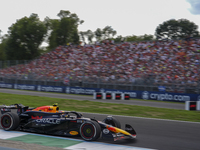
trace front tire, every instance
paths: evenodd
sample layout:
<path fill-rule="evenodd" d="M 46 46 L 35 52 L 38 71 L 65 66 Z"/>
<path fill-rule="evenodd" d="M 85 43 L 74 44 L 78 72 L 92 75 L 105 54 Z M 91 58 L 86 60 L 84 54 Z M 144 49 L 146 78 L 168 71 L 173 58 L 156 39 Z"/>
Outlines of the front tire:
<path fill-rule="evenodd" d="M 99 124 L 97 122 L 93 121 L 89 121 L 84 123 L 80 126 L 80 134 L 82 138 L 83 139 L 87 141 L 93 141 L 97 140 L 100 136 L 101 132 L 101 128 Z"/>
<path fill-rule="evenodd" d="M 7 112 L 9 113 L 6 113 L 1 116 L 1 120 L 0 124 L 3 129 L 7 131 L 11 130 L 15 130 L 19 125 L 20 119 L 19 121 L 19 116 L 15 113 L 11 112 Z"/>

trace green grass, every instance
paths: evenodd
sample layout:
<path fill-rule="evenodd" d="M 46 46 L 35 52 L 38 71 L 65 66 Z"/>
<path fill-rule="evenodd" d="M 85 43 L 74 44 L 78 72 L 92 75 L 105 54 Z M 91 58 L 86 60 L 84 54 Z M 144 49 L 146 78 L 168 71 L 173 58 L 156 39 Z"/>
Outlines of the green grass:
<path fill-rule="evenodd" d="M 4 104 L 7 105 L 13 104 L 20 103 L 24 105 L 32 107 L 36 107 L 46 105 L 51 105 L 54 103 L 58 103 L 61 110 L 73 111 L 82 112 L 98 113 L 116 115 L 132 116 L 141 117 L 155 118 L 164 119 L 178 120 L 185 121 L 200 122 L 200 111 L 195 111 L 177 110 L 173 109 L 157 108 L 151 107 L 139 106 L 120 104 L 106 103 L 98 102 L 94 102 L 86 100 L 82 101 L 67 99 L 52 98 L 35 96 L 19 95 L 3 93 L 0 93 L 0 105 Z"/>

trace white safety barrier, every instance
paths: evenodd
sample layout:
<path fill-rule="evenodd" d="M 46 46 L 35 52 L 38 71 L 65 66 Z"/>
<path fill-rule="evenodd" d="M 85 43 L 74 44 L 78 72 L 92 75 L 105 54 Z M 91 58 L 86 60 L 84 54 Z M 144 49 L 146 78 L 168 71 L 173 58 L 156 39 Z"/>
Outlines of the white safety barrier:
<path fill-rule="evenodd" d="M 130 95 L 125 93 L 104 93 L 96 92 L 94 93 L 93 94 L 93 98 L 96 99 L 105 99 L 120 100 L 129 100 L 130 99 Z"/>
<path fill-rule="evenodd" d="M 185 104 L 185 110 L 192 110 L 197 111 L 195 110 L 200 110 L 200 101 L 186 101 Z"/>

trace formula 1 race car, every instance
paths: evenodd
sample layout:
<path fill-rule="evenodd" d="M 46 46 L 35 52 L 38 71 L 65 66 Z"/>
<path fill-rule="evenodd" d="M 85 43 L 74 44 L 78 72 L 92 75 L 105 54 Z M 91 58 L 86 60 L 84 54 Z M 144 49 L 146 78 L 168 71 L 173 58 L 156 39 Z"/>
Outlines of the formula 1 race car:
<path fill-rule="evenodd" d="M 119 121 L 115 118 L 111 116 L 107 116 L 103 121 L 99 121 L 95 119 L 82 117 L 82 114 L 74 111 L 60 111 L 57 103 L 52 106 L 43 106 L 35 108 L 30 108 L 21 104 L 15 104 L 13 105 L 3 105 L 1 108 L 1 120 L 0 124 L 3 129 L 7 131 L 12 130 L 18 130 L 45 134 L 65 136 L 81 136 L 81 138 L 87 141 L 92 141 L 96 140 L 101 137 L 102 138 L 110 138 L 115 141 L 123 139 L 132 139 L 136 138 L 136 133 L 132 126 L 128 124 L 125 125 L 125 130 L 121 129 L 121 125 Z"/>

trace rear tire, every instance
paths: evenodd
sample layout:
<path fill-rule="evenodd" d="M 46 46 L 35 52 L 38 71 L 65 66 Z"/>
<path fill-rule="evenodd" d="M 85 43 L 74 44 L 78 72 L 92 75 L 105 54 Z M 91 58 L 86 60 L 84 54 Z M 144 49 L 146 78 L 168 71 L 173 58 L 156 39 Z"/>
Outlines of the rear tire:
<path fill-rule="evenodd" d="M 113 126 L 119 128 L 121 128 L 121 122 L 120 124 L 119 119 L 118 121 L 115 117 L 111 116 L 107 116 L 103 121 L 105 123 Z"/>
<path fill-rule="evenodd" d="M 15 130 L 19 125 L 20 121 L 19 116 L 15 113 L 11 112 L 7 112 L 9 113 L 6 113 L 1 116 L 1 120 L 0 124 L 3 129 L 7 131 L 11 130 Z"/>
<path fill-rule="evenodd" d="M 101 128 L 99 124 L 96 122 L 91 120 L 91 121 L 83 123 L 80 127 L 80 135 L 82 138 L 83 139 L 86 141 L 93 141 L 97 140 L 100 136 L 101 132 Z"/>

